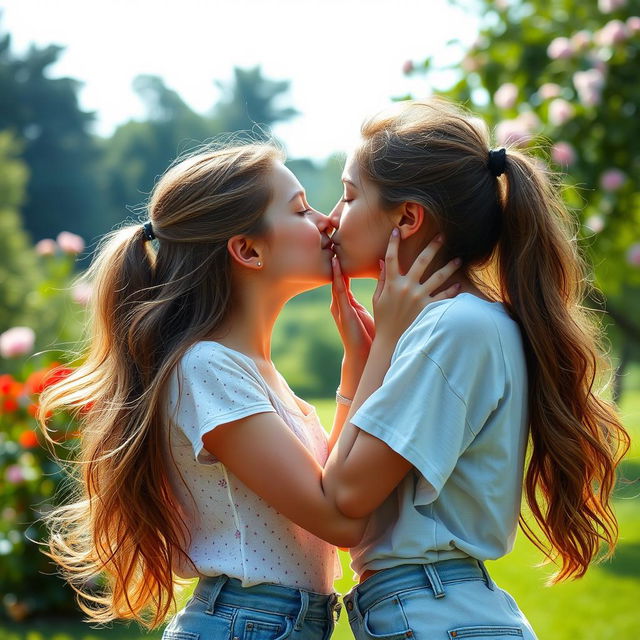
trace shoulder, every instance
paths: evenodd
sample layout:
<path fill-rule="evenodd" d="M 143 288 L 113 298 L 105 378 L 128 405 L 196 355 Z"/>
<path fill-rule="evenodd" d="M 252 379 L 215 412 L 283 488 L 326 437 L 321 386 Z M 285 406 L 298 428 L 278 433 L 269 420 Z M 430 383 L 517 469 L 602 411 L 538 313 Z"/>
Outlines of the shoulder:
<path fill-rule="evenodd" d="M 425 308 L 403 335 L 399 344 L 404 349 L 415 349 L 433 352 L 440 348 L 457 350 L 462 347 L 474 350 L 484 350 L 500 347 L 500 335 L 504 328 L 515 324 L 500 304 L 488 302 L 470 294 L 461 294 L 454 298 L 434 303 Z"/>
<path fill-rule="evenodd" d="M 256 368 L 248 356 L 213 341 L 199 341 L 189 347 L 180 360 L 180 367 L 184 375 L 191 375 L 199 373 L 205 373 L 209 376 L 222 375 L 227 378 L 231 376 L 249 377 L 253 379 L 259 379 Z"/>

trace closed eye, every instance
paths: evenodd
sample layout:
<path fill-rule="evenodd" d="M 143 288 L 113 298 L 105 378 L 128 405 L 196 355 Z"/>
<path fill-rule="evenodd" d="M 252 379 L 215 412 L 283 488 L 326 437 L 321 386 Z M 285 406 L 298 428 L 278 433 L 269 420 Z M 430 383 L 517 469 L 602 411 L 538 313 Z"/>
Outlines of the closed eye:
<path fill-rule="evenodd" d="M 306 215 L 310 213 L 312 213 L 313 210 L 311 209 L 307 209 L 303 211 L 300 211 L 296 212 L 300 215 Z"/>

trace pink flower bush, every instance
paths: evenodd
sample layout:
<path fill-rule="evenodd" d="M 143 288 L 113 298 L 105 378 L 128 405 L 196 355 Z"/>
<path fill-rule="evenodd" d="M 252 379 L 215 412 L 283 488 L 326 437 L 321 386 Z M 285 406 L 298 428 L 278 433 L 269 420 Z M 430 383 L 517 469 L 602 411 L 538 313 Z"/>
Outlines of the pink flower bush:
<path fill-rule="evenodd" d="M 517 118 L 503 121 L 498 124 L 496 128 L 496 139 L 498 144 L 502 146 L 514 145 L 517 146 L 524 146 L 532 139 L 534 130 L 540 126 L 540 121 L 534 112 L 529 111 L 519 115 Z"/>
<path fill-rule="evenodd" d="M 547 51 L 549 58 L 554 59 L 563 59 L 570 58 L 573 54 L 573 48 L 569 39 L 565 37 L 556 37 L 549 45 Z"/>
<path fill-rule="evenodd" d="M 571 144 L 561 141 L 553 145 L 551 152 L 551 157 L 554 163 L 559 165 L 568 167 L 574 164 L 576 159 L 576 154 L 574 149 Z"/>
<path fill-rule="evenodd" d="M 403 63 L 402 70 L 404 74 L 409 74 L 414 70 L 414 66 L 412 60 L 408 60 Z"/>
<path fill-rule="evenodd" d="M 89 283 L 81 282 L 74 286 L 71 293 L 73 301 L 79 304 L 84 305 L 88 304 L 91 298 L 92 291 L 92 287 Z"/>
<path fill-rule="evenodd" d="M 640 242 L 634 244 L 630 246 L 627 252 L 627 263 L 633 266 L 640 267 Z"/>
<path fill-rule="evenodd" d="M 620 20 L 615 19 L 609 22 L 601 29 L 594 34 L 594 40 L 598 45 L 606 47 L 611 47 L 624 41 L 628 38 L 629 34 L 628 28 L 626 24 Z"/>
<path fill-rule="evenodd" d="M 571 46 L 574 51 L 579 52 L 583 51 L 587 49 L 591 43 L 592 39 L 592 32 L 585 30 L 580 30 L 571 36 L 570 41 Z"/>
<path fill-rule="evenodd" d="M 518 89 L 516 85 L 512 83 L 505 83 L 498 88 L 494 95 L 494 104 L 501 109 L 510 109 L 517 103 L 518 95 Z"/>
<path fill-rule="evenodd" d="M 605 225 L 603 217 L 599 215 L 591 215 L 585 222 L 585 226 L 593 232 L 595 233 L 599 233 L 603 230 Z"/>
<path fill-rule="evenodd" d="M 595 106 L 600 103 L 601 97 L 601 92 L 605 82 L 604 75 L 600 70 L 593 68 L 588 70 L 575 72 L 572 79 L 580 101 L 584 106 Z"/>
<path fill-rule="evenodd" d="M 0 334 L 0 356 L 3 358 L 11 358 L 31 353 L 33 349 L 35 341 L 35 332 L 30 327 L 13 327 Z"/>
<path fill-rule="evenodd" d="M 560 96 L 561 92 L 561 88 L 558 84 L 552 83 L 544 83 L 538 90 L 538 95 L 544 100 L 556 98 Z"/>
<path fill-rule="evenodd" d="M 636 16 L 632 16 L 627 19 L 626 24 L 630 34 L 635 34 L 640 33 L 640 17 Z"/>
<path fill-rule="evenodd" d="M 80 236 L 63 230 L 57 237 L 57 243 L 64 252 L 70 254 L 79 254 L 84 250 L 85 246 L 84 239 Z"/>
<path fill-rule="evenodd" d="M 570 120 L 575 115 L 575 109 L 573 105 L 564 99 L 556 98 L 549 105 L 549 122 L 555 126 L 561 126 Z"/>
<path fill-rule="evenodd" d="M 56 251 L 57 246 L 56 242 L 52 239 L 47 238 L 39 241 L 35 246 L 35 250 L 37 254 L 45 256 L 54 255 Z"/>
<path fill-rule="evenodd" d="M 8 483 L 13 484 L 19 484 L 25 480 L 25 477 L 22 469 L 20 465 L 15 464 L 7 467 L 5 473 L 5 478 Z"/>
<path fill-rule="evenodd" d="M 626 174 L 618 169 L 610 169 L 601 174 L 600 182 L 602 189 L 608 192 L 613 192 L 619 190 L 626 180 Z"/>
<path fill-rule="evenodd" d="M 628 0 L 598 0 L 598 7 L 601 12 L 608 14 L 613 12 L 620 8 L 626 6 Z"/>

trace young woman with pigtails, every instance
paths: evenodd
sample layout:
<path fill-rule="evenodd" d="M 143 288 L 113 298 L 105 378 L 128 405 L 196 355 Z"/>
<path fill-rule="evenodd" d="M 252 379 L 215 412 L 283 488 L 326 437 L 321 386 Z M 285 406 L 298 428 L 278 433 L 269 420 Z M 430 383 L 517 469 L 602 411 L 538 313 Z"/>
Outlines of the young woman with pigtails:
<path fill-rule="evenodd" d="M 378 365 L 385 357 L 374 344 L 338 443 L 325 466 L 322 486 L 347 518 L 369 518 L 364 537 L 350 552 L 359 583 L 344 599 L 355 639 L 535 638 L 534 632 L 512 597 L 494 583 L 483 561 L 500 558 L 512 549 L 518 525 L 558 569 L 550 583 L 583 576 L 604 542 L 611 554 L 617 539 L 617 524 L 611 503 L 616 466 L 628 448 L 629 438 L 603 389 L 604 362 L 592 313 L 583 307 L 587 277 L 576 245 L 574 225 L 548 172 L 534 159 L 519 149 L 492 150 L 484 123 L 441 99 L 405 103 L 364 123 L 360 143 L 348 159 L 343 172 L 344 196 L 332 213 L 334 251 L 346 276 L 375 278 L 390 229 L 398 229 L 400 246 L 387 268 L 387 275 L 404 272 L 428 243 L 441 242 L 443 249 L 426 270 L 427 275 L 454 256 L 464 264 L 455 277 L 462 287 L 458 296 L 428 305 L 399 339 L 388 369 Z M 522 488 L 529 513 L 521 509 Z"/>
<path fill-rule="evenodd" d="M 61 407 L 78 412 L 81 425 L 73 496 L 46 517 L 50 528 L 49 554 L 74 588 L 90 621 L 102 623 L 117 619 L 134 619 L 151 628 L 161 625 L 175 604 L 177 578 L 199 578 L 192 597 L 164 631 L 164 639 L 269 640 L 280 638 L 323 640 L 331 636 L 339 604 L 332 585 L 340 570 L 335 545 L 351 547 L 361 539 L 367 518 L 344 516 L 323 488 L 323 466 L 339 435 L 366 361 L 385 369 L 399 337 L 426 304 L 455 295 L 456 286 L 441 287 L 457 267 L 452 262 L 423 283 L 422 274 L 438 243 L 430 243 L 414 269 L 387 277 L 378 265 L 379 284 L 374 297 L 375 331 L 372 318 L 351 297 L 333 258 L 330 219 L 311 208 L 297 179 L 283 164 L 283 155 L 273 144 L 249 144 L 196 153 L 171 167 L 153 189 L 146 224 L 126 224 L 106 235 L 86 276 L 93 286 L 89 338 L 82 362 L 66 380 L 48 388 L 41 396 L 39 418 L 46 432 L 46 415 Z M 332 435 L 328 439 L 312 406 L 295 396 L 270 359 L 271 334 L 276 318 L 290 297 L 334 280 L 332 309 L 346 346 Z M 102 580 L 99 591 L 86 586 L 99 575 Z M 394 261 L 398 237 L 390 243 L 389 260 Z"/>

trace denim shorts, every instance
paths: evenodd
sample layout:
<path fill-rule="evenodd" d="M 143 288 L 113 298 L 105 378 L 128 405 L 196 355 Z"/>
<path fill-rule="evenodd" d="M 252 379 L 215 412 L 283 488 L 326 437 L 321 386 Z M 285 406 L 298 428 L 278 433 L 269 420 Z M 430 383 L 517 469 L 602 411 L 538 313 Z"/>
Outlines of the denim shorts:
<path fill-rule="evenodd" d="M 397 640 L 410 638 L 436 640 L 478 639 L 485 640 L 505 640 L 512 638 L 535 640 L 535 633 L 511 596 L 492 581 L 483 563 L 471 558 L 446 560 L 424 565 L 403 565 L 377 572 L 349 592 L 344 598 L 350 625 L 356 640 L 386 639 Z"/>
<path fill-rule="evenodd" d="M 332 634 L 341 606 L 335 593 L 326 595 L 273 584 L 261 584 L 250 587 L 242 587 L 240 580 L 223 576 L 200 579 L 191 598 L 183 609 L 176 614 L 164 631 L 162 640 L 309 640 L 327 640 Z"/>

